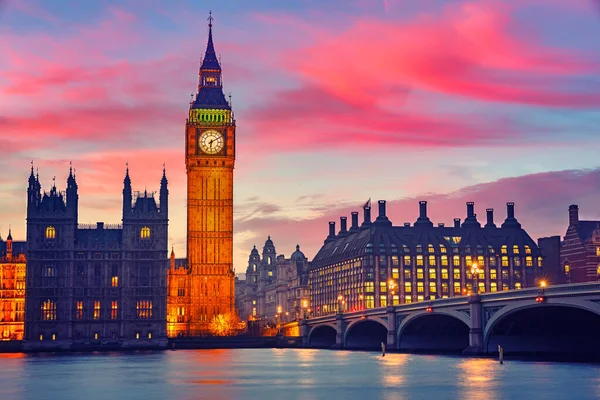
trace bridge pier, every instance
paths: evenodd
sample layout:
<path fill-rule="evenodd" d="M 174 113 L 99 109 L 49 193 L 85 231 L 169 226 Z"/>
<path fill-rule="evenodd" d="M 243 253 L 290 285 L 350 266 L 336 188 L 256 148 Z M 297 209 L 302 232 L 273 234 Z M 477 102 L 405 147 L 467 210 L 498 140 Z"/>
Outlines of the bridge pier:
<path fill-rule="evenodd" d="M 305 347 L 309 347 L 309 328 L 306 319 L 302 319 L 301 321 L 300 319 L 300 334 L 302 338 L 302 346 Z"/>
<path fill-rule="evenodd" d="M 463 354 L 467 354 L 476 355 L 484 353 L 483 326 L 483 307 L 481 301 L 481 296 L 478 294 L 473 294 L 469 296 L 468 301 L 470 311 L 471 325 L 469 336 L 469 347 L 463 351 Z"/>
<path fill-rule="evenodd" d="M 336 315 L 336 343 L 334 346 L 335 349 L 344 349 L 344 338 L 345 334 L 343 320 L 343 315 L 340 311 Z"/>
<path fill-rule="evenodd" d="M 389 306 L 387 309 L 388 330 L 387 339 L 387 348 L 391 350 L 392 349 L 396 349 L 397 344 L 396 343 L 396 317 L 395 310 L 393 306 Z"/>

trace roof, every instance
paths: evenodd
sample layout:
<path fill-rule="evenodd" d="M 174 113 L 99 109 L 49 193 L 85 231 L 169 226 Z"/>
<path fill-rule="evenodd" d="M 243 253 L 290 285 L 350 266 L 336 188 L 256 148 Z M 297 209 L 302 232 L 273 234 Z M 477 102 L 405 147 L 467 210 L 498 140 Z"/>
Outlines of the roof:
<path fill-rule="evenodd" d="M 13 246 L 12 252 L 13 256 L 15 255 L 22 254 L 26 254 L 26 252 L 27 246 L 25 241 L 13 241 L 12 244 L 12 248 Z M 5 241 L 0 240 L 0 258 L 6 255 L 6 250 L 7 242 Z"/>
<path fill-rule="evenodd" d="M 218 86 L 201 86 L 194 102 L 192 105 L 192 108 L 197 109 L 221 109 L 230 110 L 231 108 L 223 92 L 222 87 Z"/>
<path fill-rule="evenodd" d="M 109 245 L 120 247 L 122 243 L 122 229 L 116 229 L 105 228 L 101 229 L 77 229 L 76 234 L 76 241 L 79 246 L 91 246 L 100 244 Z"/>
<path fill-rule="evenodd" d="M 212 35 L 212 22 L 209 25 L 209 35 L 208 39 L 207 46 L 203 62 L 200 69 L 216 70 L 220 70 L 221 68 L 215 52 Z"/>
<path fill-rule="evenodd" d="M 523 246 L 527 245 L 532 249 L 532 256 L 541 255 L 539 248 L 533 239 L 522 228 L 482 228 L 477 226 L 465 227 L 457 227 L 396 226 L 388 227 L 375 225 L 344 237 L 339 237 L 323 245 L 311 263 L 311 270 L 327 265 L 369 253 L 368 248 L 379 249 L 369 254 L 386 254 L 401 253 L 416 254 L 417 245 L 421 245 L 425 255 L 429 244 L 434 245 L 437 254 L 441 245 L 446 246 L 449 255 L 453 255 L 450 248 L 458 248 L 458 254 L 490 254 L 491 250 L 495 254 L 499 254 L 502 245 L 508 245 L 510 253 L 514 245 Z M 453 237 L 461 238 L 458 244 L 454 242 Z"/>

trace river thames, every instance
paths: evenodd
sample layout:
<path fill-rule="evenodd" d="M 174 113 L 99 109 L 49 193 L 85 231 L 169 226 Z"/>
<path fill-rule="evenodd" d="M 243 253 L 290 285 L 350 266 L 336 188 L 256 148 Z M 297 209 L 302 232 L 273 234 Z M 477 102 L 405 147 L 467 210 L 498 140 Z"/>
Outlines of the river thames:
<path fill-rule="evenodd" d="M 376 353 L 317 350 L 273 349 L 238 349 L 234 350 L 187 350 L 139 353 L 61 354 L 24 355 L 20 354 L 0 354 L 0 400 L 23 399 L 84 399 L 88 400 L 105 399 L 219 399 L 303 399 L 456 399 L 477 400 L 514 399 L 587 399 L 600 398 L 600 365 L 514 361 L 508 360 L 502 365 L 492 359 L 400 354 L 388 354 L 384 357 Z"/>

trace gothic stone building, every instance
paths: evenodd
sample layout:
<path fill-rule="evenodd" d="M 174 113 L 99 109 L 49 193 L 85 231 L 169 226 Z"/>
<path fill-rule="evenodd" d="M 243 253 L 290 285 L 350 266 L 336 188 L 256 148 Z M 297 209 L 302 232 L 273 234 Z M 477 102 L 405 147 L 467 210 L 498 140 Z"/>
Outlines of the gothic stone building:
<path fill-rule="evenodd" d="M 237 301 L 240 317 L 244 320 L 260 320 L 268 324 L 283 323 L 300 319 L 308 307 L 309 294 L 308 289 L 308 260 L 300 250 L 300 246 L 296 245 L 296 250 L 288 259 L 283 255 L 278 255 L 273 242 L 269 236 L 263 247 L 262 257 L 254 245 L 249 257 L 245 281 L 239 281 L 240 286 L 240 297 Z"/>
<path fill-rule="evenodd" d="M 158 203 L 153 193 L 133 192 L 128 168 L 124 181 L 122 219 L 122 225 L 106 225 L 100 221 L 94 225 L 82 225 L 78 223 L 78 187 L 72 169 L 68 175 L 66 192 L 58 191 L 55 185 L 42 193 L 40 183 L 32 168 L 27 193 L 27 247 L 25 331 L 24 348 L 29 350 L 60 348 L 73 349 L 99 346 L 120 347 L 166 347 L 166 291 L 168 219 L 168 197 L 167 180 L 163 169 Z"/>
<path fill-rule="evenodd" d="M 600 221 L 592 220 L 579 220 L 579 210 L 577 205 L 571 205 L 569 208 L 569 225 L 565 234 L 563 243 L 560 248 L 560 260 L 564 279 L 564 283 L 574 283 L 600 280 Z"/>
<path fill-rule="evenodd" d="M 407 223 L 402 226 L 393 226 L 386 214 L 386 201 L 380 200 L 379 205 L 379 214 L 375 221 L 371 222 L 370 203 L 364 206 L 364 222 L 359 227 L 357 211 L 352 213 L 352 226 L 347 230 L 346 217 L 341 217 L 341 230 L 336 235 L 334 222 L 330 222 L 329 236 L 311 263 L 309 278 L 311 294 L 311 307 L 316 315 L 336 312 L 338 308 L 354 310 L 458 296 L 471 292 L 476 282 L 478 292 L 492 292 L 534 286 L 542 260 L 539 248 L 514 217 L 514 203 L 507 203 L 507 218 L 499 228 L 493 222 L 493 209 L 487 209 L 487 223 L 483 226 L 477 221 L 473 202 L 467 203 L 467 217 L 461 225 L 460 219 L 454 219 L 454 226 L 447 227 L 442 224 L 434 226 L 427 216 L 427 202 L 420 201 L 420 216 L 414 224 Z M 479 266 L 477 277 L 471 272 L 474 262 Z"/>
<path fill-rule="evenodd" d="M 10 229 L 5 242 L 0 236 L 0 340 L 22 340 L 24 335 L 25 297 L 26 251 L 26 242 L 13 241 Z"/>

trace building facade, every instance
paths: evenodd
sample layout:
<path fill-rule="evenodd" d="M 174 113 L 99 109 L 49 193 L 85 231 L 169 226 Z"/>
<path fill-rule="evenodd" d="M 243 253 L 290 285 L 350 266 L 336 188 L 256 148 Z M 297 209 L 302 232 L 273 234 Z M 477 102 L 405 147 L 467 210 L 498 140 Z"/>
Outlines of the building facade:
<path fill-rule="evenodd" d="M 0 236 L 0 340 L 22 340 L 24 336 L 25 304 L 26 251 L 26 242 L 13 241 L 10 229 L 5 242 Z"/>
<path fill-rule="evenodd" d="M 309 262 L 297 244 L 295 252 L 288 258 L 281 254 L 277 256 L 276 247 L 269 236 L 262 250 L 262 256 L 254 245 L 249 257 L 245 280 L 239 281 L 237 291 L 240 295 L 237 301 L 241 319 L 247 321 L 262 321 L 264 325 L 271 325 L 298 320 L 303 316 L 309 306 L 308 268 Z"/>
<path fill-rule="evenodd" d="M 133 192 L 128 168 L 124 179 L 122 225 L 107 225 L 101 222 L 94 225 L 78 224 L 78 190 L 75 175 L 70 171 L 65 192 L 58 191 L 55 185 L 42 193 L 40 183 L 32 168 L 27 193 L 27 245 L 25 327 L 24 348 L 29 350 L 53 348 L 77 348 L 83 346 L 154 347 L 166 346 L 166 296 L 168 220 L 168 194 L 166 174 L 163 170 L 158 203 L 153 193 Z"/>
<path fill-rule="evenodd" d="M 569 225 L 566 231 L 560 250 L 561 269 L 564 276 L 564 283 L 575 283 L 599 280 L 600 274 L 600 221 L 579 219 L 579 210 L 577 205 L 571 205 L 569 208 Z"/>
<path fill-rule="evenodd" d="M 222 72 L 214 47 L 212 33 L 212 16 L 210 18 L 207 49 L 199 72 L 199 81 L 197 93 L 190 105 L 186 126 L 186 145 L 185 154 L 187 177 L 187 261 L 184 268 L 173 274 L 178 276 L 170 280 L 178 285 L 176 290 L 169 290 L 169 321 L 183 321 L 169 323 L 170 335 L 204 335 L 209 333 L 209 324 L 216 315 L 234 313 L 233 227 L 233 173 L 235 158 L 235 120 L 229 103 L 223 93 Z"/>
<path fill-rule="evenodd" d="M 500 227 L 495 226 L 492 209 L 487 209 L 487 223 L 483 226 L 477 221 L 473 202 L 467 203 L 467 216 L 465 220 L 455 219 L 453 226 L 447 227 L 442 224 L 434 226 L 427 216 L 427 202 L 420 201 L 420 216 L 414 224 L 407 223 L 402 226 L 394 226 L 386 215 L 386 201 L 380 200 L 379 205 L 379 216 L 372 222 L 370 202 L 364 206 L 364 221 L 359 227 L 358 212 L 353 212 L 351 228 L 347 229 L 346 217 L 341 217 L 341 230 L 336 235 L 334 222 L 330 222 L 329 236 L 311 263 L 309 278 L 312 311 L 317 315 L 333 313 L 339 309 L 354 310 L 458 296 L 473 292 L 492 292 L 534 286 L 542 263 L 541 253 L 537 245 L 521 227 L 514 215 L 514 203 L 507 203 L 507 217 Z"/>

